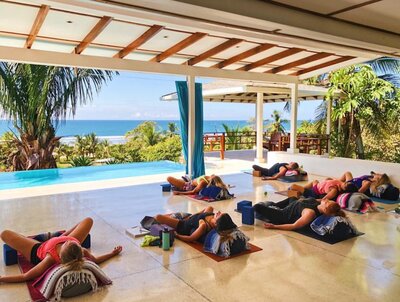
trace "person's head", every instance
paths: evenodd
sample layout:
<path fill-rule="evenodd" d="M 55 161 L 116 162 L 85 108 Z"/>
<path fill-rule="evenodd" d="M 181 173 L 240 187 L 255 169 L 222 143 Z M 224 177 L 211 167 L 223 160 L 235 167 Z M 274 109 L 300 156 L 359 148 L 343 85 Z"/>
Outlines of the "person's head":
<path fill-rule="evenodd" d="M 213 175 L 210 176 L 210 180 L 208 186 L 216 186 L 223 189 L 227 189 L 227 188 L 226 184 L 222 181 L 221 177 L 218 176 L 213 174 Z"/>
<path fill-rule="evenodd" d="M 288 166 L 290 170 L 295 170 L 299 169 L 299 166 L 297 162 L 290 162 Z"/>
<path fill-rule="evenodd" d="M 81 246 L 75 242 L 73 241 L 66 241 L 61 247 L 60 251 L 60 255 L 61 263 L 65 265 L 68 265 L 71 270 L 78 270 L 82 267 L 83 259 L 83 251 Z"/>
<path fill-rule="evenodd" d="M 237 226 L 232 220 L 232 219 L 229 214 L 225 213 L 220 213 L 219 216 L 217 212 L 216 217 L 216 231 L 219 233 L 229 232 L 232 230 L 237 228 Z"/>
<path fill-rule="evenodd" d="M 371 174 L 373 173 L 374 177 L 373 176 L 372 182 L 370 187 L 370 191 L 373 193 L 377 193 L 377 188 L 382 185 L 391 183 L 390 179 L 386 173 L 382 174 L 381 174 L 371 172 Z"/>
<path fill-rule="evenodd" d="M 341 189 L 343 192 L 350 193 L 357 192 L 358 190 L 358 188 L 354 183 L 350 182 L 345 182 L 341 185 Z"/>
<path fill-rule="evenodd" d="M 319 210 L 322 214 L 330 216 L 337 216 L 346 217 L 346 215 L 342 209 L 341 209 L 339 204 L 331 200 L 326 199 L 322 199 L 320 204 L 318 207 Z"/>

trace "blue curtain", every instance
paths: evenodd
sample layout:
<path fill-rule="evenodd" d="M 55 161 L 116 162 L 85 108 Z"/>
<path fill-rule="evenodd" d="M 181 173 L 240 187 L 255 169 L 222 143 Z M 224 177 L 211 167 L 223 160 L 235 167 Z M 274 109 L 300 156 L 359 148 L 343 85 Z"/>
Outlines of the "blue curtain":
<path fill-rule="evenodd" d="M 204 154 L 203 143 L 203 108 L 202 85 L 201 83 L 195 83 L 195 132 L 193 156 L 193 174 L 191 177 L 195 178 L 205 174 Z M 182 143 L 185 161 L 186 163 L 186 174 L 188 174 L 188 104 L 188 87 L 186 81 L 176 81 L 176 86 L 178 98 L 180 114 L 180 124 Z"/>

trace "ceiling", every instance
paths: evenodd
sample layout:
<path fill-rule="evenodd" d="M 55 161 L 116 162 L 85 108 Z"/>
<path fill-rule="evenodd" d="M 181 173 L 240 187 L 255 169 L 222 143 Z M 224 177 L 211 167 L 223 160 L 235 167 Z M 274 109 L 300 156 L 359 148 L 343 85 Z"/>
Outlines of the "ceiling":
<path fill-rule="evenodd" d="M 182 74 L 193 72 L 203 76 L 250 79 L 269 80 L 273 82 L 291 82 L 352 64 L 384 56 L 400 56 L 400 22 L 399 18 L 400 0 L 365 1 L 353 0 L 310 1 L 282 0 L 272 1 L 240 0 L 222 1 L 171 0 L 105 1 L 61 0 L 55 1 L 13 0 L 0 2 L 0 60 L 67 65 L 76 65 L 124 70 L 138 70 Z"/>

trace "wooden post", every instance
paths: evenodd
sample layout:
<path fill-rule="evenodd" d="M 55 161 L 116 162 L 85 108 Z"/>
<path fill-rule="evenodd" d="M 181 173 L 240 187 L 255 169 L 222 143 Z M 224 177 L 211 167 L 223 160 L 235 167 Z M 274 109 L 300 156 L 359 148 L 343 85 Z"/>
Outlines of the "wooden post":
<path fill-rule="evenodd" d="M 220 143 L 220 159 L 223 160 L 224 160 L 225 143 L 225 133 L 222 133 L 220 140 L 221 140 Z"/>

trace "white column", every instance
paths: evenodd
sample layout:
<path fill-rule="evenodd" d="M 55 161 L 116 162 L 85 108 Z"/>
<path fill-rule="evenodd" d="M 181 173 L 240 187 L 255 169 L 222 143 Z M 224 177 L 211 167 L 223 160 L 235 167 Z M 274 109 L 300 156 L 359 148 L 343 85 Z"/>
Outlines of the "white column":
<path fill-rule="evenodd" d="M 291 84 L 291 117 L 290 138 L 290 148 L 286 151 L 289 153 L 298 153 L 299 149 L 296 148 L 297 130 L 297 121 L 298 91 L 298 85 L 297 83 L 295 84 Z"/>
<path fill-rule="evenodd" d="M 188 92 L 188 174 L 193 177 L 193 153 L 194 149 L 195 127 L 195 77 L 193 76 L 188 76 L 187 78 Z"/>
<path fill-rule="evenodd" d="M 263 101 L 264 95 L 262 92 L 258 92 L 257 94 L 256 109 L 256 130 L 257 134 L 256 139 L 256 155 L 255 162 L 262 163 L 266 161 L 263 157 Z"/>
<path fill-rule="evenodd" d="M 326 100 L 327 111 L 326 115 L 326 134 L 329 135 L 330 135 L 331 129 L 331 120 L 332 104 L 332 100 Z M 329 137 L 328 144 L 328 151 L 326 155 L 329 156 L 331 148 L 331 140 Z"/>

